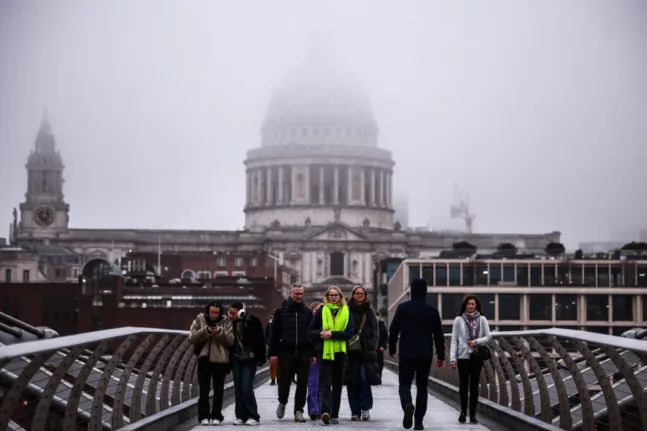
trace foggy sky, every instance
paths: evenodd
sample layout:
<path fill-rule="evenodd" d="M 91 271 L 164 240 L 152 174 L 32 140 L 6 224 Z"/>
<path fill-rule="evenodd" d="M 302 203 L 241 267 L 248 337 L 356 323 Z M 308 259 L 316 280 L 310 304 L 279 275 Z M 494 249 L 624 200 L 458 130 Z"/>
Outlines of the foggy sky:
<path fill-rule="evenodd" d="M 72 227 L 127 228 L 237 229 L 244 226 L 245 173 L 243 162 L 246 150 L 260 146 L 260 129 L 271 93 L 278 82 L 304 60 L 315 39 L 323 42 L 349 72 L 357 77 L 370 94 L 379 129 L 379 146 L 393 151 L 395 161 L 394 190 L 409 195 L 411 224 L 437 228 L 462 228 L 462 222 L 450 219 L 449 206 L 455 202 L 454 182 L 470 193 L 475 232 L 541 233 L 560 230 L 568 247 L 587 240 L 630 240 L 647 224 L 646 179 L 641 171 L 647 161 L 647 4 L 640 0 L 447 2 L 417 1 L 380 2 L 373 0 L 345 2 L 263 1 L 38 1 L 2 0 L 0 10 L 0 237 L 6 236 L 12 209 L 23 201 L 26 188 L 25 163 L 46 107 L 66 168 L 65 196 L 71 207 Z"/>

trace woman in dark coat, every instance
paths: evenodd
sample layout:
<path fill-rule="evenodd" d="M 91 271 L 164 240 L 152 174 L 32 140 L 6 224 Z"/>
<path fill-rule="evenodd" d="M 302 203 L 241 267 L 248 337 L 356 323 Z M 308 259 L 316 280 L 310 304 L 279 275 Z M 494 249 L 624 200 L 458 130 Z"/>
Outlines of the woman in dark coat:
<path fill-rule="evenodd" d="M 357 285 L 351 292 L 351 298 L 348 304 L 355 329 L 355 336 L 349 340 L 345 380 L 352 417 L 351 421 L 370 420 L 370 412 L 373 402 L 371 386 L 381 385 L 381 376 L 377 353 L 379 337 L 379 328 L 376 313 L 371 307 L 365 288 Z"/>

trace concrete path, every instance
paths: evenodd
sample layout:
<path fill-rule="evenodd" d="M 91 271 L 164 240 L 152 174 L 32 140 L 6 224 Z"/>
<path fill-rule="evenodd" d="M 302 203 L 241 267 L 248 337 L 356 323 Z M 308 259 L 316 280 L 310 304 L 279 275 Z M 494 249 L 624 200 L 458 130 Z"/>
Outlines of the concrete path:
<path fill-rule="evenodd" d="M 328 425 L 336 429 L 363 429 L 402 430 L 402 413 L 398 393 L 398 378 L 396 374 L 385 369 L 383 377 L 383 386 L 373 387 L 374 407 L 371 413 L 371 421 L 363 422 L 350 422 L 350 413 L 345 386 L 343 392 L 339 425 Z M 261 418 L 260 429 L 306 429 L 320 427 L 327 427 L 320 421 L 312 421 L 308 418 L 308 422 L 300 424 L 293 422 L 292 408 L 293 396 L 296 386 L 292 384 L 290 400 L 286 408 L 286 416 L 281 420 L 276 418 L 275 410 L 278 404 L 277 395 L 277 387 L 266 384 L 258 388 L 255 392 Z M 458 424 L 458 411 L 434 397 L 430 393 L 427 413 L 424 421 L 425 429 L 449 431 L 488 430 L 482 425 Z M 223 413 L 225 420 L 221 426 L 207 426 L 197 425 L 191 430 L 196 431 L 238 430 L 250 427 L 233 426 L 234 414 L 234 404 L 224 409 Z M 411 390 L 415 401 L 415 385 Z"/>

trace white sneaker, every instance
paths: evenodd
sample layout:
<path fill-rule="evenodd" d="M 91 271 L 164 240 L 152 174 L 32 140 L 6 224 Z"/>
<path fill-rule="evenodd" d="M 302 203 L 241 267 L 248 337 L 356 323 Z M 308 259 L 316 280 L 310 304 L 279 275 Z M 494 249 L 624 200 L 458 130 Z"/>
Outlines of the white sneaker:
<path fill-rule="evenodd" d="M 221 421 L 217 419 L 212 419 L 211 421 L 211 425 L 214 426 L 219 426 L 221 425 Z"/>
<path fill-rule="evenodd" d="M 234 426 L 238 426 L 245 425 L 245 422 L 241 419 L 236 419 L 233 423 Z"/>
<path fill-rule="evenodd" d="M 206 426 L 210 425 L 210 420 L 208 419 L 204 419 L 200 421 L 200 425 Z"/>
<path fill-rule="evenodd" d="M 370 420 L 370 410 L 363 410 L 361 413 L 361 417 L 362 421 L 366 421 Z"/>
<path fill-rule="evenodd" d="M 260 422 L 253 419 L 248 419 L 246 423 L 247 426 L 256 426 L 260 425 Z"/>

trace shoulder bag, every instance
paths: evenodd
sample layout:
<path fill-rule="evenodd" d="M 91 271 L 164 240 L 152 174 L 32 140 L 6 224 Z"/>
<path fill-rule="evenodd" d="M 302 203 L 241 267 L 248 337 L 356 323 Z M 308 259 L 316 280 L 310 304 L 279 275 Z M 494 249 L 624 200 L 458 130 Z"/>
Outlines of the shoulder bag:
<path fill-rule="evenodd" d="M 361 346 L 360 335 L 365 324 L 367 316 L 367 312 L 363 313 L 363 314 L 358 333 L 354 335 L 349 339 L 347 345 L 348 343 L 347 349 L 350 351 L 357 351 L 361 350 Z"/>
<path fill-rule="evenodd" d="M 472 355 L 483 361 L 487 361 L 491 359 L 492 357 L 491 351 L 488 346 L 484 345 L 477 345 L 474 349 L 471 354 Z M 479 328 L 482 328 L 482 325 L 480 325 Z"/>

